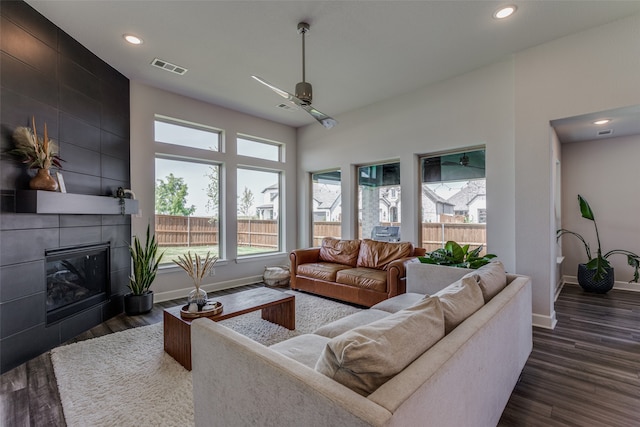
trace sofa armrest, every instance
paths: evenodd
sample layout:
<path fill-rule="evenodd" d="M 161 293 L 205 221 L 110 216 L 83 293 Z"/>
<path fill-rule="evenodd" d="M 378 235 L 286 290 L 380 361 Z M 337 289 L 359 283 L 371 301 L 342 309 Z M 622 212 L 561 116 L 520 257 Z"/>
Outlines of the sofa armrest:
<path fill-rule="evenodd" d="M 407 264 L 419 262 L 416 256 L 412 256 L 410 257 L 406 257 L 395 260 L 390 263 L 387 268 L 387 285 L 388 297 L 390 298 L 406 292 L 405 280 L 406 276 Z"/>
<path fill-rule="evenodd" d="M 290 254 L 290 285 L 292 289 L 297 289 L 296 285 L 297 269 L 299 265 L 309 263 L 318 262 L 320 252 L 320 248 L 309 248 L 305 249 L 299 249 L 293 250 Z"/>

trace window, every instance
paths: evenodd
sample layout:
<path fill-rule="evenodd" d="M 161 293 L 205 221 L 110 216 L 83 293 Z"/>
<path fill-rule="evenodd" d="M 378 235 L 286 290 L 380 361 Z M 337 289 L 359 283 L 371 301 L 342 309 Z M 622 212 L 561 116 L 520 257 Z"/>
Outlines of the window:
<path fill-rule="evenodd" d="M 211 152 L 219 148 L 220 133 L 204 127 L 198 129 L 195 124 L 170 123 L 164 118 L 155 120 L 155 141 L 161 144 L 156 144 L 155 175 L 155 234 L 161 251 L 165 254 L 162 260 L 163 265 L 170 265 L 173 259 L 189 251 L 205 255 L 208 251 L 220 258 L 220 206 L 219 202 L 221 165 L 211 158 Z M 194 150 L 189 151 L 190 156 L 177 156 L 162 151 L 176 152 L 173 150 L 163 150 L 165 144 L 171 144 L 194 148 L 200 151 L 201 156 L 192 158 Z"/>
<path fill-rule="evenodd" d="M 218 131 L 201 126 L 184 122 L 179 123 L 174 122 L 170 122 L 168 118 L 161 118 L 161 116 L 156 116 L 154 127 L 155 141 L 165 143 L 215 151 L 219 151 L 220 145 L 220 135 Z"/>
<path fill-rule="evenodd" d="M 312 228 L 313 246 L 320 246 L 321 242 L 324 237 L 328 237 L 341 238 L 341 220 L 342 216 L 341 207 L 341 172 L 337 170 L 325 172 L 312 174 Z"/>
<path fill-rule="evenodd" d="M 400 163 L 383 164 L 358 167 L 358 178 L 359 234 L 360 238 L 371 238 L 375 240 L 394 241 L 400 241 L 399 231 L 401 210 L 400 189 Z"/>
<path fill-rule="evenodd" d="M 280 191 L 281 173 L 277 172 L 243 168 L 237 168 L 237 234 L 238 256 L 254 255 L 254 254 L 280 251 L 280 224 L 281 196 Z"/>
<path fill-rule="evenodd" d="M 486 189 L 485 166 L 485 150 L 476 148 L 465 151 L 422 157 L 420 161 L 422 182 L 420 199 L 421 209 L 421 245 L 429 251 L 442 247 L 446 241 L 452 240 L 462 245 L 467 244 L 475 247 L 486 244 Z"/>
<path fill-rule="evenodd" d="M 237 141 L 237 154 L 239 155 L 275 161 L 281 161 L 281 145 L 279 144 L 259 141 L 245 138 L 238 136 Z"/>

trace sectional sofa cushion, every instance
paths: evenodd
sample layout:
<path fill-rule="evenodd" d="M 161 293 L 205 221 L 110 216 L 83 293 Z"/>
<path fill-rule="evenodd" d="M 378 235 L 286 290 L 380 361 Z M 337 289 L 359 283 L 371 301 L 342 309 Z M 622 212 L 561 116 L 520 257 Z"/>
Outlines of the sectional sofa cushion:
<path fill-rule="evenodd" d="M 369 324 L 348 331 L 330 340 L 325 347 L 315 367 L 317 371 L 331 378 L 362 395 L 367 396 L 411 363 L 445 335 L 443 310 L 439 299 L 433 298 L 426 298 L 417 304 Z"/>
<path fill-rule="evenodd" d="M 444 314 L 445 328 L 446 335 L 484 305 L 483 294 L 474 277 L 464 277 L 443 289 L 435 294 L 442 304 Z"/>
<path fill-rule="evenodd" d="M 373 309 L 368 309 L 357 312 L 329 323 L 318 328 L 312 333 L 329 338 L 333 338 L 357 327 L 365 325 L 389 316 L 389 313 L 385 311 Z"/>
<path fill-rule="evenodd" d="M 320 249 L 319 258 L 321 261 L 340 264 L 344 264 L 352 267 L 356 267 L 360 249 L 360 240 L 342 240 L 329 237 L 325 237 L 322 241 Z"/>
<path fill-rule="evenodd" d="M 363 239 L 360 244 L 360 248 L 357 260 L 357 267 L 361 267 L 372 268 L 382 270 L 386 270 L 389 263 L 395 260 L 406 257 L 411 256 L 413 252 L 413 245 L 409 242 L 405 242 L 393 243 L 376 241 L 369 239 Z"/>
<path fill-rule="evenodd" d="M 507 283 L 507 279 L 504 265 L 499 261 L 495 260 L 464 276 L 465 277 L 472 277 L 475 279 L 481 290 L 485 303 L 489 301 L 503 289 Z"/>
<path fill-rule="evenodd" d="M 391 313 L 394 313 L 401 310 L 411 306 L 417 303 L 422 300 L 426 295 L 418 293 L 407 292 L 388 299 L 380 302 L 371 307 L 373 309 L 379 310 Z"/>
<path fill-rule="evenodd" d="M 303 334 L 272 345 L 269 348 L 294 360 L 305 365 L 312 369 L 314 369 L 318 359 L 323 349 L 329 340 L 329 338 L 314 334 Z"/>

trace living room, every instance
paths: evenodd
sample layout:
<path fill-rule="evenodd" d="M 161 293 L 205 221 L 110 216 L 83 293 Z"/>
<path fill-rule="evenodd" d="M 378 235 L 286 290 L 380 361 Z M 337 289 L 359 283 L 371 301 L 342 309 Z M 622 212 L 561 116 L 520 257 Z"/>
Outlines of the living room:
<path fill-rule="evenodd" d="M 224 130 L 227 147 L 233 149 L 237 134 L 263 138 L 286 145 L 286 160 L 278 166 L 286 178 L 282 188 L 285 199 L 281 252 L 261 258 L 238 258 L 234 226 L 227 227 L 224 252 L 228 257 L 219 263 L 210 290 L 256 282 L 261 276 L 265 265 L 285 264 L 289 250 L 311 246 L 310 221 L 311 172 L 341 169 L 343 190 L 356 188 L 355 166 L 396 160 L 401 166 L 403 201 L 401 235 L 417 242 L 420 224 L 418 213 L 419 175 L 417 156 L 483 146 L 487 153 L 487 245 L 491 252 L 498 254 L 508 270 L 532 277 L 534 325 L 552 329 L 556 322 L 554 296 L 559 278 L 556 269 L 557 246 L 555 240 L 557 196 L 555 181 L 553 121 L 638 105 L 640 100 L 640 65 L 633 58 L 637 58 L 640 17 L 637 13 L 606 23 L 499 58 L 491 63 L 360 108 L 337 115 L 339 125 L 328 131 L 313 121 L 299 127 L 242 113 L 132 79 L 129 83 L 130 133 L 130 153 L 126 157 L 114 152 L 106 157 L 130 161 L 130 172 L 121 176 L 101 176 L 134 190 L 138 198 L 142 215 L 124 224 L 117 224 L 114 233 L 142 236 L 148 223 L 153 221 L 155 183 L 153 121 L 156 114 Z M 171 269 L 160 274 L 154 286 L 159 302 L 184 296 L 191 283 L 179 269 Z M 638 175 L 633 167 L 624 165 L 614 170 L 617 194 L 631 194 Z M 15 117 L 2 106 L 2 148 L 8 148 Z M 356 194 L 352 191 L 342 191 L 342 218 L 356 217 Z M 623 149 L 615 154 L 622 161 L 635 159 L 638 135 L 624 140 Z M 8 158 L 2 155 L 3 173 L 12 177 L 2 181 L 3 198 L 16 190 Z M 11 250 L 5 237 L 16 232 L 4 226 L 23 217 L 18 214 L 6 215 L 3 209 L 3 254 Z M 73 189 L 82 179 L 73 180 L 72 174 L 84 175 L 76 163 L 62 171 Z M 563 213 L 575 204 L 574 186 L 562 191 Z M 357 237 L 357 221 L 342 221 L 343 237 Z M 634 212 L 639 207 L 634 197 L 623 197 L 619 209 L 624 212 Z M 227 201 L 236 199 L 235 173 L 226 178 Z M 237 156 L 220 154 L 229 171 L 245 162 Z M 298 65 L 298 51 L 285 51 L 282 59 Z M 281 28 L 297 49 L 299 40 L 293 29 Z M 603 191 L 590 196 L 591 204 L 608 202 Z M 238 211 L 232 202 L 223 207 L 228 218 L 234 218 Z M 2 327 L 7 329 L 9 307 L 3 298 Z M 52 125 L 57 113 L 35 117 Z M 609 173 L 602 170 L 600 181 L 611 183 Z M 17 87 L 6 87 L 3 79 L 3 105 L 6 90 L 15 91 Z M 46 2 L 27 2 L 40 10 Z M 14 264 L 15 258 L 3 263 L 3 282 L 7 264 Z M 320 99 L 321 88 L 317 85 L 318 107 L 323 108 Z M 10 342 L 3 333 L 3 353 Z M 271 77 L 272 72 L 258 68 L 257 72 Z M 102 184 L 98 184 L 99 195 L 107 195 Z M 571 275 L 574 267 L 566 265 L 565 275 Z M 51 228 L 51 224 L 41 223 L 33 227 Z M 321 54 L 330 60 L 331 48 Z M 617 236 L 613 246 L 627 237 Z M 6 53 L 3 34 L 3 66 Z M 123 244 L 116 251 L 127 253 Z M 255 93 L 264 90 L 256 84 Z M 273 164 L 255 164 L 272 168 Z"/>

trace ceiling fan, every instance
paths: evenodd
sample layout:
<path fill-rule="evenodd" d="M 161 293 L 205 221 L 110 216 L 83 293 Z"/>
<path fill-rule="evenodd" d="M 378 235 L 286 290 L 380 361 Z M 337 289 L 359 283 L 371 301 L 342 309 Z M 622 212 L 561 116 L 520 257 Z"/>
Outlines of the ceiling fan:
<path fill-rule="evenodd" d="M 251 77 L 269 88 L 279 95 L 298 106 L 306 111 L 326 128 L 330 129 L 337 124 L 336 120 L 329 116 L 312 107 L 312 88 L 311 84 L 305 81 L 305 36 L 309 31 L 310 27 L 308 23 L 301 22 L 297 25 L 298 33 L 302 35 L 302 82 L 297 83 L 295 89 L 295 95 L 290 93 L 275 86 L 260 77 L 254 75 Z"/>
<path fill-rule="evenodd" d="M 475 166 L 470 164 L 470 159 L 467 153 L 463 153 L 463 155 L 459 158 L 458 162 L 449 161 L 445 161 L 441 163 L 442 165 L 459 166 L 460 166 L 479 169 L 483 170 L 486 168 L 479 166 Z"/>

